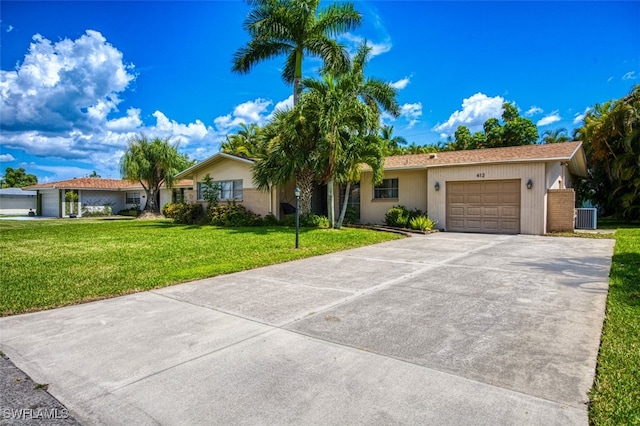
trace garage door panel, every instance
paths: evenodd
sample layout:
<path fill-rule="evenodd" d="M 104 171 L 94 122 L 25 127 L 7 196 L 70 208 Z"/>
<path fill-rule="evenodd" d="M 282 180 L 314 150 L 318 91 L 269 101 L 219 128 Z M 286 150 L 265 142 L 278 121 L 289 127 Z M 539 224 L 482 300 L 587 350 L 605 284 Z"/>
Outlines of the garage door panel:
<path fill-rule="evenodd" d="M 506 180 L 508 181 L 446 182 L 447 198 L 446 209 L 447 213 L 446 224 L 448 230 L 466 232 L 509 233 L 520 233 L 520 193 L 521 189 L 520 180 Z"/>

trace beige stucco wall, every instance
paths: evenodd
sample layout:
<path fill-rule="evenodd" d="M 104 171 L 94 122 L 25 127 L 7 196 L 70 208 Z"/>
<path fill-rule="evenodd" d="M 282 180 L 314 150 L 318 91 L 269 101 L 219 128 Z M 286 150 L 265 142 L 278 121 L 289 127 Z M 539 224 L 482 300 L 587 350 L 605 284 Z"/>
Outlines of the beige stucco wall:
<path fill-rule="evenodd" d="M 196 202 L 198 183 L 203 181 L 208 173 L 214 181 L 236 180 L 241 179 L 243 188 L 243 199 L 234 201 L 237 204 L 241 204 L 249 210 L 262 216 L 270 213 L 273 205 L 270 191 L 258 191 L 253 184 L 252 164 L 247 163 L 231 159 L 222 159 L 208 167 L 193 174 L 192 178 L 194 182 L 193 191 L 185 191 L 185 197 L 188 202 Z M 207 204 L 202 200 L 197 200 L 201 204 Z M 227 202 L 221 199 L 221 205 Z"/>
<path fill-rule="evenodd" d="M 529 163 L 519 164 L 513 164 L 441 167 L 428 169 L 427 197 L 429 201 L 427 210 L 430 217 L 438 222 L 437 228 L 446 229 L 446 182 L 453 181 L 466 181 L 516 179 L 521 179 L 521 222 L 520 229 L 522 234 L 532 234 L 537 235 L 544 234 L 546 226 L 546 186 L 547 180 L 544 163 Z M 527 179 L 532 179 L 533 185 L 531 190 L 526 188 Z M 436 182 L 440 182 L 440 190 L 436 191 L 434 187 Z"/>
<path fill-rule="evenodd" d="M 398 178 L 398 199 L 386 199 L 374 200 L 373 195 L 372 174 L 369 172 L 362 173 L 361 182 L 361 223 L 366 223 L 379 224 L 383 223 L 386 212 L 392 207 L 396 205 L 403 205 L 410 209 L 414 209 L 427 210 L 427 173 L 425 169 L 419 170 L 410 170 L 388 171 L 383 175 L 385 179 Z"/>

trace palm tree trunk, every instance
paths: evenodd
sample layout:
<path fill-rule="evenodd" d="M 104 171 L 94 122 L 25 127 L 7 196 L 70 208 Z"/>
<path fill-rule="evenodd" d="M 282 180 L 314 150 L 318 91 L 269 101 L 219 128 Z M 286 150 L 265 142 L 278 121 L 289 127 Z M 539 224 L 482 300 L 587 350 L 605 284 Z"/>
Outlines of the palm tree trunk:
<path fill-rule="evenodd" d="M 303 170 L 296 174 L 296 184 L 300 191 L 300 214 L 303 216 L 311 214 L 311 204 L 313 189 L 314 176 L 313 172 L 307 170 Z"/>
<path fill-rule="evenodd" d="M 334 203 L 335 198 L 334 195 L 334 181 L 332 177 L 327 183 L 327 210 L 329 223 L 331 228 L 335 226 Z"/>
<path fill-rule="evenodd" d="M 351 181 L 347 181 L 345 192 L 343 206 L 342 204 L 340 215 L 335 227 L 336 229 L 340 229 L 344 220 L 344 216 L 345 217 L 348 204 L 349 197 L 351 185 Z"/>

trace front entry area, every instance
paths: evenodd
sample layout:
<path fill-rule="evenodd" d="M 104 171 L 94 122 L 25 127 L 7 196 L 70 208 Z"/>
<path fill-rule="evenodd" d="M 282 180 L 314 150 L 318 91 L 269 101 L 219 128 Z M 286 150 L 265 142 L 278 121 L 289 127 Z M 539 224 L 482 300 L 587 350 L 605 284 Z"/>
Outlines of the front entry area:
<path fill-rule="evenodd" d="M 457 232 L 470 232 L 516 234 L 520 233 L 520 201 L 521 183 L 519 179 L 512 180 L 488 181 L 472 181 L 446 182 L 447 199 L 446 204 L 446 230 Z"/>

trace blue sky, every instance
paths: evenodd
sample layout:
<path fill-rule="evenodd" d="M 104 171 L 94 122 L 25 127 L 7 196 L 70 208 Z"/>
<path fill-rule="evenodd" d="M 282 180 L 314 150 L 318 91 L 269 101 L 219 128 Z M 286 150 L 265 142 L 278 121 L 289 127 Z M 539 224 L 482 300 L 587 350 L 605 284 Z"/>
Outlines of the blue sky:
<path fill-rule="evenodd" d="M 142 132 L 151 137 L 170 137 L 189 158 L 201 160 L 217 152 L 226 135 L 234 133 L 241 122 L 264 124 L 276 108 L 290 104 L 291 87 L 284 84 L 280 76 L 284 58 L 261 63 L 245 76 L 231 73 L 232 54 L 249 40 L 241 25 L 250 8 L 244 1 L 95 1 L 1 1 L 0 6 L 1 104 L 0 115 L 0 175 L 8 167 L 23 167 L 43 182 L 86 176 L 94 170 L 103 177 L 120 178 L 119 160 L 131 137 Z M 572 132 L 589 106 L 624 96 L 640 79 L 640 2 L 561 2 L 355 1 L 356 8 L 363 16 L 363 26 L 338 38 L 351 52 L 365 38 L 375 50 L 367 69 L 368 75 L 388 81 L 398 87 L 403 114 L 395 120 L 385 117 L 385 123 L 394 126 L 394 134 L 420 145 L 439 142 L 462 124 L 478 131 L 487 118 L 500 116 L 502 101 L 512 102 L 543 131 L 562 127 Z M 310 58 L 304 62 L 304 76 L 314 76 L 321 62 Z"/>

